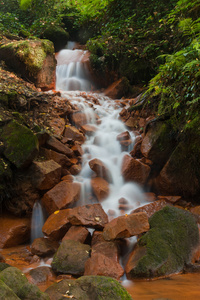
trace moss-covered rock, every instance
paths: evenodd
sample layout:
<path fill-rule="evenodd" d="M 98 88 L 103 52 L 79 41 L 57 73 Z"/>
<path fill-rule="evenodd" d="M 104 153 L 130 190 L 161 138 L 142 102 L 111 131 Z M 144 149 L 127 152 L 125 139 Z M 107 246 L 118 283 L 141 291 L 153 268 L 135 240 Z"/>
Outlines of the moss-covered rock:
<path fill-rule="evenodd" d="M 6 263 L 2 262 L 0 264 L 0 272 L 9 267 L 10 267 L 10 265 Z"/>
<path fill-rule="evenodd" d="M 0 282 L 0 300 L 6 300 L 4 299 L 15 300 L 20 300 L 20 298 L 11 290 L 13 289 L 10 289 L 1 279 Z"/>
<path fill-rule="evenodd" d="M 18 168 L 22 168 L 28 166 L 32 161 L 34 159 L 38 152 L 38 141 L 36 137 L 31 130 L 15 121 L 11 121 L 3 127 L 3 129 L 1 137 L 5 147 L 4 152 L 3 152 L 6 158 L 11 162 Z"/>
<path fill-rule="evenodd" d="M 136 278 L 148 278 L 162 276 L 171 274 L 182 271 L 185 264 L 189 262 L 194 248 L 199 244 L 199 236 L 198 227 L 192 215 L 188 212 L 174 207 L 167 206 L 154 214 L 149 220 L 150 226 L 150 230 L 140 238 L 137 248 L 131 255 L 126 267 L 127 276 L 129 279 Z"/>
<path fill-rule="evenodd" d="M 22 300 L 50 300 L 50 296 L 49 298 L 48 294 L 41 292 L 39 288 L 35 285 L 32 284 L 28 282 L 27 283 L 23 285 L 23 287 L 19 290 L 18 295 Z"/>
<path fill-rule="evenodd" d="M 65 273 L 66 274 L 79 275 L 83 275 L 85 266 L 85 262 L 89 259 L 90 253 L 90 246 L 85 244 L 83 244 L 77 241 L 69 240 L 64 240 L 61 244 L 53 258 L 52 265 L 53 270 L 57 272 Z"/>
<path fill-rule="evenodd" d="M 0 273 L 0 280 L 3 281 L 18 297 L 18 294 L 20 290 L 28 281 L 28 280 L 24 274 L 18 269 L 14 267 L 9 267 L 5 269 Z"/>
<path fill-rule="evenodd" d="M 83 276 L 76 280 L 63 280 L 58 283 L 56 283 L 49 287 L 46 291 L 49 295 L 51 300 L 63 300 L 67 298 L 71 298 L 75 300 L 123 300 L 121 299 L 131 300 L 132 298 L 124 288 L 120 284 L 117 280 L 104 276 Z"/>
<path fill-rule="evenodd" d="M 38 87 L 45 89 L 51 88 L 54 86 L 56 61 L 54 55 L 54 47 L 52 42 L 48 40 L 21 40 L 17 41 L 11 42 L 0 45 L 0 54 L 1 58 L 5 61 L 8 66 L 12 67 L 13 70 L 22 75 L 26 80 L 28 79 L 34 83 Z M 6 101 L 6 99 L 3 100 Z"/>
<path fill-rule="evenodd" d="M 69 33 L 61 27 L 60 26 L 50 25 L 45 30 L 43 34 L 43 38 L 45 38 L 53 42 L 54 44 L 55 50 L 56 52 L 60 50 L 65 47 L 69 39 Z"/>

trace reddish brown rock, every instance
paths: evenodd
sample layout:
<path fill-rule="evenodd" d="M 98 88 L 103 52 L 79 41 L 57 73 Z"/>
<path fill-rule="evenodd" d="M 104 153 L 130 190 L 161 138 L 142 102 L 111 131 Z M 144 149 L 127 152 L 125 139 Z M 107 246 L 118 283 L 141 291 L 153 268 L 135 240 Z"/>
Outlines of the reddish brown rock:
<path fill-rule="evenodd" d="M 169 203 L 164 200 L 158 200 L 153 202 L 138 208 L 132 211 L 131 213 L 134 213 L 145 212 L 147 215 L 149 219 L 155 212 L 160 210 L 167 205 L 169 205 Z"/>
<path fill-rule="evenodd" d="M 140 184 L 144 184 L 146 181 L 149 175 L 150 171 L 151 170 L 149 166 L 142 163 L 139 160 L 135 159 L 128 155 L 125 155 L 123 160 L 122 167 L 122 174 L 126 182 L 127 181 L 134 181 Z"/>
<path fill-rule="evenodd" d="M 69 170 L 72 175 L 78 175 L 81 171 L 82 168 L 80 164 L 79 165 L 77 164 L 73 165 L 69 168 L 71 169 Z"/>
<path fill-rule="evenodd" d="M 78 241 L 82 243 L 84 243 L 89 236 L 90 234 L 86 227 L 80 226 L 72 226 L 67 232 L 63 238 L 62 241 L 65 240 L 73 240 Z"/>
<path fill-rule="evenodd" d="M 71 148 L 74 152 L 75 155 L 78 156 L 82 156 L 84 152 L 81 146 L 78 142 L 75 142 L 74 146 Z"/>
<path fill-rule="evenodd" d="M 72 182 L 74 181 L 74 177 L 71 175 L 66 175 L 62 177 L 61 180 L 65 181 Z"/>
<path fill-rule="evenodd" d="M 82 126 L 81 125 L 81 129 L 84 133 L 85 134 L 89 136 L 92 136 L 95 132 L 97 129 L 95 126 L 86 124 Z"/>
<path fill-rule="evenodd" d="M 72 225 L 82 225 L 93 228 L 100 229 L 104 228 L 105 224 L 109 223 L 108 222 L 108 218 L 107 215 L 102 208 L 103 207 L 99 204 L 92 204 L 88 205 L 85 205 L 80 207 L 76 207 L 72 209 L 68 217 L 69 220 Z"/>
<path fill-rule="evenodd" d="M 124 271 L 120 264 L 119 263 L 114 261 L 108 257 L 100 253 L 95 253 L 90 256 L 92 257 L 88 259 L 85 264 L 85 270 L 84 275 L 95 275 L 108 276 L 114 278 L 118 280 L 123 276 L 124 272 Z"/>
<path fill-rule="evenodd" d="M 34 240 L 31 246 L 31 253 L 34 255 L 42 256 L 46 256 L 54 254 L 57 250 L 59 246 L 59 243 L 55 241 L 51 240 L 47 238 L 38 238 Z"/>
<path fill-rule="evenodd" d="M 0 248 L 7 248 L 20 245 L 28 241 L 30 237 L 30 218 L 18 218 L 12 215 L 5 215 L 0 217 Z"/>
<path fill-rule="evenodd" d="M 96 178 L 92 178 L 91 183 L 93 191 L 98 200 L 101 201 L 108 197 L 109 193 L 109 186 L 108 182 L 103 179 L 104 178 L 97 177 Z"/>
<path fill-rule="evenodd" d="M 132 279 L 131 272 L 136 266 L 138 262 L 140 259 L 141 258 L 145 255 L 147 251 L 145 247 L 141 247 L 140 245 L 140 247 L 136 245 L 130 255 L 128 261 L 126 265 L 125 270 L 127 277 L 128 278 Z"/>
<path fill-rule="evenodd" d="M 43 204 L 49 214 L 53 213 L 54 211 L 66 208 L 71 204 L 79 200 L 80 196 L 80 192 L 81 188 L 80 184 L 75 182 L 62 181 L 59 183 L 50 190 L 43 196 L 42 201 Z"/>
<path fill-rule="evenodd" d="M 64 154 L 69 157 L 72 157 L 73 155 L 73 151 L 68 147 L 54 137 L 52 135 L 47 141 L 46 143 L 47 147 L 48 147 L 53 150 L 60 153 Z"/>
<path fill-rule="evenodd" d="M 90 121 L 88 123 L 87 115 L 85 113 L 79 112 L 77 112 L 73 114 L 71 120 L 72 118 L 72 122 L 76 127 L 80 128 L 83 125 L 89 123 Z"/>
<path fill-rule="evenodd" d="M 156 200 L 157 199 L 156 194 L 152 192 L 147 192 L 149 193 L 145 193 L 145 200 L 149 202 L 152 202 Z"/>
<path fill-rule="evenodd" d="M 177 203 L 180 199 L 181 201 L 181 196 L 157 196 L 157 199 L 160 200 L 164 200 L 173 204 Z"/>
<path fill-rule="evenodd" d="M 26 273 L 26 275 L 29 281 L 30 282 L 36 285 L 42 283 L 47 283 L 52 282 L 52 284 L 56 281 L 56 277 L 54 273 L 50 267 L 45 266 L 41 266 L 30 270 L 28 275 L 28 277 Z"/>
<path fill-rule="evenodd" d="M 42 152 L 44 156 L 48 159 L 51 159 L 58 163 L 58 164 L 62 166 L 62 168 L 67 168 L 71 166 L 71 162 L 69 158 L 65 155 L 61 153 L 59 153 L 50 149 L 42 149 Z"/>
<path fill-rule="evenodd" d="M 145 232 L 149 230 L 149 224 L 147 214 L 142 212 L 139 212 L 139 213 L 122 216 L 114 219 L 107 224 L 106 224 L 104 229 L 103 232 L 103 236 L 105 240 L 112 240 L 122 238 L 127 238 Z"/>
<path fill-rule="evenodd" d="M 101 231 L 96 230 L 93 232 L 91 244 L 92 247 L 97 244 L 100 243 L 105 242 L 105 240 L 103 236 L 103 232 Z"/>
<path fill-rule="evenodd" d="M 99 159 L 96 158 L 91 160 L 90 159 L 89 164 L 90 168 L 96 173 L 97 177 L 100 177 L 106 180 L 107 182 L 112 183 L 112 177 L 110 172 L 106 165 Z"/>
<path fill-rule="evenodd" d="M 137 118 L 129 117 L 125 123 L 126 126 L 130 128 L 136 128 L 138 124 Z"/>
<path fill-rule="evenodd" d="M 58 118 L 54 118 L 50 120 L 49 121 L 49 126 L 53 129 L 53 133 L 56 135 L 61 136 L 63 134 L 65 127 L 65 122 L 64 118 L 62 118 L 56 117 Z"/>
<path fill-rule="evenodd" d="M 117 136 L 117 140 L 121 142 L 122 141 L 129 140 L 130 138 L 130 133 L 128 131 L 124 131 L 126 132 L 123 132 Z"/>
<path fill-rule="evenodd" d="M 35 187 L 40 190 L 47 190 L 52 188 L 53 187 L 60 181 L 61 177 L 61 166 L 53 160 L 48 160 L 46 161 L 42 161 L 40 162 L 36 161 L 32 163 L 31 169 L 31 173 L 32 181 Z"/>
<path fill-rule="evenodd" d="M 119 248 L 116 242 L 110 241 L 105 241 L 104 239 L 104 241 L 97 243 L 92 247 L 92 254 L 96 253 L 100 253 L 116 262 L 117 264 L 119 261 Z"/>
<path fill-rule="evenodd" d="M 56 211 L 48 217 L 48 218 L 43 226 L 42 230 L 45 235 L 50 238 L 54 240 L 59 240 L 63 238 L 67 231 L 71 226 L 71 225 L 68 219 L 68 216 L 70 212 L 70 209 L 65 209 L 57 211 Z"/>
<path fill-rule="evenodd" d="M 78 142 L 83 143 L 85 141 L 85 137 L 76 127 L 68 125 L 65 126 L 64 137 L 65 137 L 69 139 L 70 141 L 70 139 L 76 141 L 80 141 Z"/>
<path fill-rule="evenodd" d="M 126 94 L 129 87 L 129 84 L 126 78 L 124 77 L 123 77 L 121 78 L 110 85 L 104 92 L 105 95 L 113 99 L 119 99 L 124 96 L 125 92 Z"/>

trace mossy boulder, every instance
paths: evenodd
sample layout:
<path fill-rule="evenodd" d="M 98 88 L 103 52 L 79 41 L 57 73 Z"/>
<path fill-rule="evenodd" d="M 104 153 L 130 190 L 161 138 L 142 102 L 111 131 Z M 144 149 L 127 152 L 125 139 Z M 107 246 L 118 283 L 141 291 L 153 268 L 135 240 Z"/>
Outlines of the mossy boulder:
<path fill-rule="evenodd" d="M 18 294 L 20 290 L 28 281 L 28 280 L 24 274 L 18 269 L 14 267 L 9 267 L 0 272 L 0 280 L 4 282 L 16 295 L 20 297 Z"/>
<path fill-rule="evenodd" d="M 56 52 L 60 50 L 65 47 L 69 39 L 69 33 L 61 27 L 59 26 L 53 25 L 49 25 L 45 30 L 42 37 L 47 39 L 53 42 L 54 44 L 55 50 Z"/>
<path fill-rule="evenodd" d="M 83 244 L 77 241 L 69 240 L 64 240 L 61 244 L 53 258 L 52 264 L 52 268 L 55 272 L 59 272 L 67 274 L 78 275 L 82 275 L 84 274 L 85 264 L 88 259 L 89 259 L 90 255 L 90 246 L 85 244 Z"/>
<path fill-rule="evenodd" d="M 39 288 L 35 285 L 28 282 L 27 283 L 23 285 L 23 287 L 19 290 L 18 295 L 22 300 L 50 300 L 50 296 L 49 298 L 48 294 L 41 292 Z"/>
<path fill-rule="evenodd" d="M 128 279 L 139 278 L 149 278 L 163 276 L 175 273 L 182 271 L 186 263 L 189 263 L 194 249 L 199 243 L 199 236 L 198 227 L 194 218 L 189 212 L 171 206 L 167 206 L 155 213 L 149 220 L 150 226 L 150 230 L 141 237 L 136 248 L 131 255 L 126 266 L 126 271 Z"/>
<path fill-rule="evenodd" d="M 6 300 L 4 299 L 15 300 L 20 300 L 20 298 L 11 290 L 13 289 L 10 289 L 1 279 L 0 282 L 0 300 Z"/>
<path fill-rule="evenodd" d="M 36 86 L 41 88 L 45 90 L 50 89 L 54 87 L 55 79 L 55 72 L 56 62 L 54 54 L 54 47 L 52 42 L 48 40 L 41 40 L 22 40 L 11 42 L 4 44 L 0 44 L 0 55 L 7 65 L 11 67 L 15 72 L 20 74 L 24 79 L 32 81 Z M 4 102 L 7 100 L 3 98 Z"/>
<path fill-rule="evenodd" d="M 26 167 L 30 164 L 37 154 L 38 152 L 38 142 L 37 138 L 31 130 L 15 121 L 11 121 L 3 127 L 1 138 L 4 144 L 5 148 L 3 152 L 6 158 L 18 168 L 21 168 Z"/>
<path fill-rule="evenodd" d="M 49 287 L 46 291 L 47 294 L 49 294 L 51 300 L 63 300 L 67 298 L 71 298 L 75 300 L 120 300 L 124 299 L 128 300 L 132 300 L 132 298 L 122 285 L 116 280 L 109 277 L 103 276 L 83 276 L 76 280 L 63 280 L 58 283 L 56 283 Z"/>

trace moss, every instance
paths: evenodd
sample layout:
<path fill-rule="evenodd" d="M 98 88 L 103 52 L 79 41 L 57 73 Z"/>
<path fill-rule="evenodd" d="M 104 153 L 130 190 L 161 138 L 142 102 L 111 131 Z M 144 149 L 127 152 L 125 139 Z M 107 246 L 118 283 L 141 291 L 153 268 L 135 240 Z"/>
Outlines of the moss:
<path fill-rule="evenodd" d="M 13 300 L 20 300 L 14 292 L 1 280 L 0 281 L 0 299 L 2 300 L 6 299 Z"/>
<path fill-rule="evenodd" d="M 49 296 L 46 294 L 40 291 L 38 287 L 28 282 L 27 283 L 23 285 L 23 287 L 19 290 L 18 295 L 21 298 L 19 299 L 34 300 L 50 300 Z"/>
<path fill-rule="evenodd" d="M 5 269 L 0 273 L 0 280 L 2 280 L 9 288 L 13 290 L 14 293 L 18 295 L 19 290 L 25 285 L 28 281 L 25 275 L 18 269 L 14 267 L 9 267 Z"/>
<path fill-rule="evenodd" d="M 16 167 L 21 168 L 19 167 L 24 167 L 30 163 L 37 153 L 38 149 L 38 142 L 37 138 L 33 133 L 31 130 L 26 127 L 21 125 L 15 121 L 13 121 L 3 127 L 2 139 L 5 145 L 5 147 L 4 154 L 9 161 L 16 165 Z"/>
<path fill-rule="evenodd" d="M 156 277 L 171 274 L 182 270 L 185 263 L 188 263 L 191 257 L 191 251 L 197 246 L 199 241 L 198 228 L 194 219 L 190 213 L 174 207 L 165 206 L 165 208 L 155 213 L 149 220 L 151 230 L 145 234 L 139 241 L 139 246 L 146 248 L 146 253 L 137 263 L 136 267 L 131 270 L 130 277 Z"/>
<path fill-rule="evenodd" d="M 59 26 L 51 25 L 46 28 L 43 34 L 43 37 L 53 42 L 55 47 L 56 51 L 58 51 L 66 45 L 69 39 L 69 33 L 63 29 L 63 28 Z"/>

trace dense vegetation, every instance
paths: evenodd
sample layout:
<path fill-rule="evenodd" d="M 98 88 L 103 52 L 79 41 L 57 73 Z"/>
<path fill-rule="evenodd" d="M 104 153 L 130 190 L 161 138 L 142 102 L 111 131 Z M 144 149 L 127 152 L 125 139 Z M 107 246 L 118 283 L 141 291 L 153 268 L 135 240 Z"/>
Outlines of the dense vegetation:
<path fill-rule="evenodd" d="M 91 52 L 91 60 L 93 67 L 101 74 L 113 71 L 117 78 L 126 77 L 132 85 L 138 85 L 146 86 L 146 104 L 153 107 L 158 116 L 162 115 L 171 117 L 174 123 L 181 130 L 194 127 L 198 129 L 199 119 L 198 113 L 200 98 L 200 85 L 199 81 L 200 73 L 200 0 L 167 0 L 154 1 L 140 0 L 131 1 L 117 0 L 54 0 L 10 0 L 1 2 L 0 15 L 0 30 L 5 35 L 18 35 L 24 37 L 45 37 L 45 33 L 49 26 L 58 27 L 69 32 L 70 38 L 84 43 Z"/>

